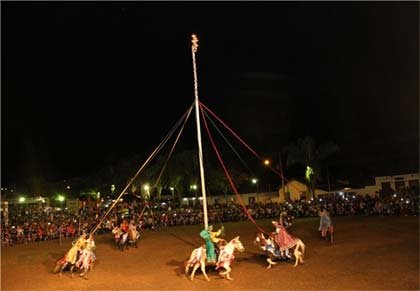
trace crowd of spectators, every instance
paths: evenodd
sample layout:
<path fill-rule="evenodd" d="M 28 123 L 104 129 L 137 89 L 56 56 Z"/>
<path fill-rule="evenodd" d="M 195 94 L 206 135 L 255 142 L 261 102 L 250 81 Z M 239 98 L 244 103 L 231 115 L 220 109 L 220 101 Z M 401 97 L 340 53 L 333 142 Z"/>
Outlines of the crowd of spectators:
<path fill-rule="evenodd" d="M 390 216 L 404 216 L 419 215 L 419 203 L 418 190 L 414 191 L 406 189 L 396 194 L 391 194 L 385 199 L 374 197 L 349 194 L 333 194 L 306 200 L 295 201 L 280 203 L 268 201 L 264 203 L 254 203 L 245 207 L 255 220 L 265 218 L 278 219 L 281 212 L 286 210 L 291 215 L 295 217 L 316 217 L 321 207 L 327 208 L 331 216 L 373 216 L 377 215 Z M 1 246 L 10 246 L 17 244 L 37 242 L 67 238 L 74 238 L 83 232 L 93 229 L 99 222 L 108 209 L 98 204 L 96 208 L 83 207 L 76 213 L 72 213 L 65 209 L 57 209 L 49 207 L 21 205 L 9 210 L 8 225 L 2 218 L 1 229 Z M 120 203 L 110 213 L 100 226 L 98 232 L 106 232 L 111 230 L 114 226 L 118 226 L 122 219 L 132 220 L 140 225 L 142 229 L 149 228 L 156 230 L 169 226 L 203 224 L 203 210 L 200 204 L 193 206 L 181 206 L 175 207 L 165 203 L 144 204 L 138 201 Z M 241 205 L 236 203 L 218 204 L 208 206 L 208 219 L 210 224 L 248 220 L 246 213 Z"/>

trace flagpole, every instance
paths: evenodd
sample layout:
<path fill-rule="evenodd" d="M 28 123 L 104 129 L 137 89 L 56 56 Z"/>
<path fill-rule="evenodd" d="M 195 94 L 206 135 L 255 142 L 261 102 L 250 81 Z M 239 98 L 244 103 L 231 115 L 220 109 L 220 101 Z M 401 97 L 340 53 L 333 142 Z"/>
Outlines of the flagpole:
<path fill-rule="evenodd" d="M 200 170 L 201 182 L 203 210 L 204 220 L 204 225 L 206 230 L 208 227 L 207 204 L 206 196 L 205 179 L 204 175 L 203 156 L 202 151 L 201 134 L 201 130 L 199 112 L 198 86 L 197 76 L 196 61 L 195 54 L 198 48 L 198 38 L 194 33 L 192 36 L 192 56 L 193 64 L 194 82 L 195 104 L 196 117 L 197 131 L 198 147 L 198 151 Z"/>

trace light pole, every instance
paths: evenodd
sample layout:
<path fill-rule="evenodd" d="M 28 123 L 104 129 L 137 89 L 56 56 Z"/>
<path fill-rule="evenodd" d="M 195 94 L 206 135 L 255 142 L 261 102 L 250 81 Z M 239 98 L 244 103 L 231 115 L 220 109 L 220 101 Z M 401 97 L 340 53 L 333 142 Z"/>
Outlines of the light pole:
<path fill-rule="evenodd" d="M 195 195 L 195 201 L 194 205 L 198 204 L 197 203 L 198 197 L 197 189 L 197 185 L 194 184 L 190 186 L 190 189 L 192 189 Z"/>
<path fill-rule="evenodd" d="M 252 180 L 252 184 L 256 185 L 255 186 L 256 194 L 258 194 L 258 179 L 254 178 Z"/>
<path fill-rule="evenodd" d="M 64 206 L 65 196 L 63 195 L 58 195 L 57 200 L 61 203 L 61 207 L 63 210 Z"/>
<path fill-rule="evenodd" d="M 145 196 L 147 200 L 150 199 L 150 188 L 148 184 L 145 184 L 143 187 L 146 192 L 146 195 Z"/>
<path fill-rule="evenodd" d="M 269 159 L 265 159 L 263 163 L 264 163 L 264 164 L 268 169 L 270 167 L 271 161 Z M 268 184 L 268 191 L 269 193 L 271 189 L 270 188 L 270 184 Z"/>

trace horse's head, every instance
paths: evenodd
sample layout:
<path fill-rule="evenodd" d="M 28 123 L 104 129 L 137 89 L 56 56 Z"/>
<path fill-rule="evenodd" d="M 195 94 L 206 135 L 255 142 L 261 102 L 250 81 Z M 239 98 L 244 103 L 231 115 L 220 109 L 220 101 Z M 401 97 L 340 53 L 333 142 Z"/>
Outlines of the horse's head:
<path fill-rule="evenodd" d="M 236 237 L 229 242 L 231 244 L 235 247 L 234 248 L 241 252 L 244 252 L 245 250 L 245 249 L 242 244 L 240 240 L 239 241 L 239 236 Z"/>
<path fill-rule="evenodd" d="M 257 236 L 255 240 L 254 239 L 254 244 L 258 245 L 259 247 L 264 248 L 267 244 L 267 240 L 264 235 L 264 234 L 260 232 L 261 233 L 257 233 Z"/>
<path fill-rule="evenodd" d="M 262 241 L 261 236 L 260 238 L 259 234 L 258 232 L 255 241 L 254 239 L 254 244 L 259 245 Z"/>

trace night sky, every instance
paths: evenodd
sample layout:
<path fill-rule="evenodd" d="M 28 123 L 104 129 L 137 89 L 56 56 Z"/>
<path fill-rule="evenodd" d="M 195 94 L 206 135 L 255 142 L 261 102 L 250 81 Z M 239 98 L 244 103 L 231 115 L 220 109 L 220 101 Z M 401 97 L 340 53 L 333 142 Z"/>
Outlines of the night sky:
<path fill-rule="evenodd" d="M 22 182 L 35 175 L 51 181 L 87 175 L 116 160 L 138 154 L 146 157 L 192 103 L 194 99 L 190 33 L 198 34 L 200 47 L 197 55 L 200 99 L 229 124 L 260 152 L 275 151 L 305 135 L 313 136 L 318 143 L 333 141 L 342 148 L 335 161 L 336 177 L 355 177 L 419 171 L 419 2 L 413 2 L 306 2 L 267 2 L 263 4 L 254 2 L 163 3 L 127 2 L 31 2 L 2 2 L 2 44 L 1 153 L 2 185 Z M 192 130 L 185 136 L 195 148 Z"/>

